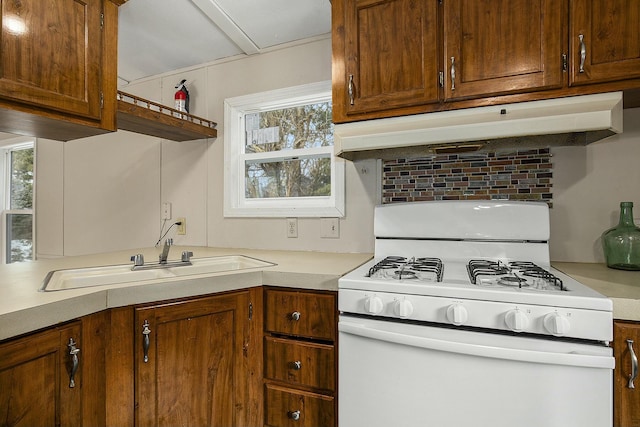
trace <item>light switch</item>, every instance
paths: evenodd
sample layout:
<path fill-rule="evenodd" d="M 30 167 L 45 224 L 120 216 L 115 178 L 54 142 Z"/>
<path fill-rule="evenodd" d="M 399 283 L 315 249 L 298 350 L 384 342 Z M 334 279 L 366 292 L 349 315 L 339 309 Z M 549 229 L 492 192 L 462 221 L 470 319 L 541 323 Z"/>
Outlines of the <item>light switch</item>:
<path fill-rule="evenodd" d="M 321 218 L 320 220 L 321 234 L 321 238 L 339 238 L 339 218 Z"/>

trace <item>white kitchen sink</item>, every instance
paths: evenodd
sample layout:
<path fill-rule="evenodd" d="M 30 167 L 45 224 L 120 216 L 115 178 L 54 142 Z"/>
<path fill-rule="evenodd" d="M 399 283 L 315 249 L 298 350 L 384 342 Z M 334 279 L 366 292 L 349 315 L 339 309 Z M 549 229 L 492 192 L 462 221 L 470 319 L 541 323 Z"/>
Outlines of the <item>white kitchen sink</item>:
<path fill-rule="evenodd" d="M 48 272 L 39 291 L 55 291 L 106 285 L 112 285 L 145 281 L 149 280 L 178 278 L 193 275 L 220 273 L 256 268 L 262 268 L 272 266 L 277 264 L 241 255 L 223 256 L 191 259 L 191 265 L 180 265 L 180 263 L 172 263 L 162 266 L 155 264 L 149 264 L 140 269 L 132 270 L 131 264 L 58 270 Z"/>

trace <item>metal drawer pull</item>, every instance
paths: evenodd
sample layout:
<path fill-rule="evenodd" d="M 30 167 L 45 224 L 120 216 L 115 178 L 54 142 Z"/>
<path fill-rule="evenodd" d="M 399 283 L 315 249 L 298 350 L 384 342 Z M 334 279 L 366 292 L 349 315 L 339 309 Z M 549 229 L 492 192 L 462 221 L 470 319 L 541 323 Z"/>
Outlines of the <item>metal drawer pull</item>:
<path fill-rule="evenodd" d="M 350 105 L 354 105 L 354 89 L 353 74 L 350 74 L 349 76 L 348 89 L 348 93 L 350 104 Z"/>
<path fill-rule="evenodd" d="M 300 409 L 296 411 L 289 411 L 287 414 L 288 418 L 289 418 L 294 421 L 298 421 L 300 419 L 301 415 Z"/>
<path fill-rule="evenodd" d="M 69 353 L 71 360 L 71 371 L 69 375 L 70 382 L 69 383 L 69 388 L 75 388 L 75 375 L 77 372 L 79 365 L 79 358 L 78 354 L 80 350 L 76 346 L 76 342 L 70 337 L 68 346 L 69 348 Z"/>
<path fill-rule="evenodd" d="M 638 375 L 638 359 L 634 351 L 633 346 L 634 341 L 630 339 L 626 340 L 629 352 L 631 356 L 631 372 L 628 383 L 628 389 L 635 389 L 634 382 Z"/>
<path fill-rule="evenodd" d="M 580 52 L 580 58 L 579 73 L 584 73 L 585 71 L 584 67 L 586 59 L 586 45 L 584 41 L 584 36 L 583 34 L 579 34 Z"/>
<path fill-rule="evenodd" d="M 451 57 L 451 65 L 450 69 L 451 83 L 451 90 L 454 91 L 455 89 L 456 68 L 455 63 L 455 57 Z"/>
<path fill-rule="evenodd" d="M 295 370 L 300 370 L 302 366 L 301 365 L 301 361 L 295 361 L 291 363 L 291 368 Z"/>
<path fill-rule="evenodd" d="M 151 331 L 149 327 L 149 323 L 146 319 L 142 324 L 143 330 L 142 329 L 143 339 L 143 357 L 144 363 L 147 363 L 149 359 L 148 354 L 149 349 L 150 345 L 150 339 L 149 334 L 150 336 Z"/>
<path fill-rule="evenodd" d="M 301 315 L 301 313 L 297 311 L 293 311 L 295 312 L 291 313 L 291 319 L 294 321 L 298 321 L 300 319 Z"/>

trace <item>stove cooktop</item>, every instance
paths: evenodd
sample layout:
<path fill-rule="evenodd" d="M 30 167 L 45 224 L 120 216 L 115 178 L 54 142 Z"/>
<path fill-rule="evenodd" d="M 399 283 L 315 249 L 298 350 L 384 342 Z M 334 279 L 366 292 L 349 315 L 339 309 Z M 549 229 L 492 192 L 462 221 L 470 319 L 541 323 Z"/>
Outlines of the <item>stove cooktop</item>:
<path fill-rule="evenodd" d="M 387 292 L 399 295 L 425 295 L 499 302 L 536 304 L 549 306 L 583 308 L 611 311 L 613 306 L 610 300 L 550 266 L 524 261 L 472 259 L 466 261 L 456 260 L 442 260 L 436 257 L 422 256 L 409 257 L 397 256 L 391 256 L 372 260 L 349 273 L 339 280 L 339 288 L 363 290 L 373 292 Z"/>

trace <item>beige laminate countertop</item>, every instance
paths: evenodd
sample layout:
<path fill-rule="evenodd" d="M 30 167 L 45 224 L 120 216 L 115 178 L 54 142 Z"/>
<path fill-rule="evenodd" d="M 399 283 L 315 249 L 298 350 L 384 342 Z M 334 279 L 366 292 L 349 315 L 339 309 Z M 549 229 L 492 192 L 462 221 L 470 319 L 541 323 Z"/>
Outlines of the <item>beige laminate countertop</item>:
<path fill-rule="evenodd" d="M 100 286 L 49 292 L 38 292 L 43 280 L 49 271 L 72 268 L 126 264 L 134 253 L 142 253 L 147 261 L 157 260 L 160 248 L 144 248 L 104 254 L 89 255 L 11 264 L 0 266 L 0 340 L 26 333 L 110 308 L 213 293 L 264 285 L 268 285 L 325 290 L 336 290 L 339 278 L 371 258 L 373 254 L 355 254 L 285 251 L 175 246 L 171 249 L 169 260 L 179 259 L 182 250 L 191 250 L 196 258 L 231 255 L 243 255 L 271 262 L 274 266 L 213 274 L 185 276 L 170 280 L 150 280 L 134 283 Z"/>
<path fill-rule="evenodd" d="M 608 268 L 605 264 L 589 263 L 579 263 L 551 262 L 554 267 L 594 290 L 610 298 L 613 302 L 613 311 L 614 319 L 619 319 L 640 321 L 640 271 L 625 271 Z"/>

